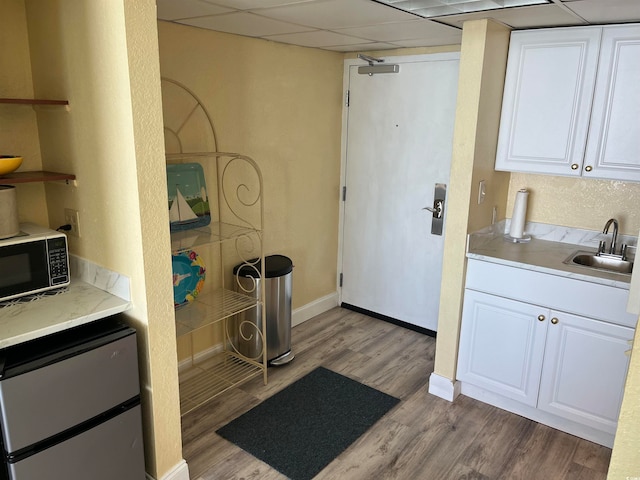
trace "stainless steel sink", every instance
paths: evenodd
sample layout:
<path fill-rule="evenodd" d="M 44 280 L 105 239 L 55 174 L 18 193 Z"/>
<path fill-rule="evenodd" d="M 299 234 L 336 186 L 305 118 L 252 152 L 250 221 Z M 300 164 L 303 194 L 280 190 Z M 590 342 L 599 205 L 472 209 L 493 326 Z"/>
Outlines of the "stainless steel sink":
<path fill-rule="evenodd" d="M 589 268 L 627 275 L 632 273 L 633 265 L 633 261 L 628 259 L 624 260 L 619 256 L 602 254 L 603 255 L 597 255 L 596 253 L 585 251 L 576 251 L 562 263 L 569 264 L 573 264 L 583 266 Z"/>

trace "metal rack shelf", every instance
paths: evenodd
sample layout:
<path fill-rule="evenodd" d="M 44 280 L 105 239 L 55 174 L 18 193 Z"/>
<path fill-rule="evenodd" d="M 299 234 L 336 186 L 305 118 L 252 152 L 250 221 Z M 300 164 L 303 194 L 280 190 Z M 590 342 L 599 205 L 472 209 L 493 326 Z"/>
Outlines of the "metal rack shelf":
<path fill-rule="evenodd" d="M 208 226 L 184 231 L 171 233 L 171 248 L 173 253 L 177 253 L 195 248 L 201 246 L 232 240 L 255 233 L 259 233 L 259 230 L 249 227 L 220 222 L 214 222 Z"/>
<path fill-rule="evenodd" d="M 219 354 L 209 359 L 201 365 L 193 367 L 181 373 L 180 388 L 180 407 L 182 415 L 188 413 L 206 403 L 213 398 L 242 383 L 263 373 L 263 365 L 227 351 Z"/>
<path fill-rule="evenodd" d="M 193 304 L 187 305 L 176 310 L 176 326 L 177 336 L 180 337 L 191 333 L 199 329 L 219 322 L 227 318 L 242 312 L 259 304 L 255 298 L 228 290 L 220 289 L 212 294 L 208 294 L 198 298 Z"/>
<path fill-rule="evenodd" d="M 266 318 L 265 304 L 265 282 L 256 282 L 257 291 L 239 293 L 225 288 L 225 281 L 231 273 L 229 250 L 234 250 L 235 259 L 244 264 L 259 268 L 260 277 L 264 278 L 263 225 L 263 180 L 259 167 L 253 159 L 242 154 L 218 152 L 213 123 L 207 111 L 193 92 L 178 82 L 164 78 L 162 82 L 164 107 L 166 159 L 168 164 L 199 162 L 206 176 L 206 184 L 209 189 L 208 198 L 212 222 L 206 226 L 171 233 L 171 249 L 173 254 L 205 248 L 211 256 L 216 249 L 219 257 L 219 283 L 223 288 L 211 292 L 201 292 L 192 303 L 176 309 L 176 331 L 178 337 L 189 337 L 191 341 L 190 368 L 180 373 L 181 414 L 184 415 L 233 387 L 261 374 L 266 386 L 267 379 L 266 321 L 259 326 L 251 322 L 236 323 L 234 315 L 256 307 L 262 319 Z M 195 352 L 194 337 L 216 323 L 221 325 L 222 340 L 204 352 Z M 242 355 L 243 349 L 239 347 L 239 338 L 252 335 L 263 347 L 253 359 Z M 209 355 L 207 351 L 218 351 L 213 357 L 195 362 L 197 358 Z M 208 143 L 205 147 L 192 145 L 193 140 Z"/>

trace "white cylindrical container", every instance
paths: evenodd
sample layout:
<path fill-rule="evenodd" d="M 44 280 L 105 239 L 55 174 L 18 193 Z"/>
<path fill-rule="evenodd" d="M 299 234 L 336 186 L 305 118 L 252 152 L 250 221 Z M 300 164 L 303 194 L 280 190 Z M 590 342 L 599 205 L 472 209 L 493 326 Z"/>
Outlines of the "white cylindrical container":
<path fill-rule="evenodd" d="M 525 189 L 522 189 L 517 192 L 510 226 L 509 235 L 515 239 L 520 239 L 524 237 L 524 230 L 528 196 L 529 192 Z"/>
<path fill-rule="evenodd" d="M 15 187 L 8 185 L 0 185 L 0 239 L 9 238 L 18 235 L 20 231 L 18 217 L 18 212 Z"/>

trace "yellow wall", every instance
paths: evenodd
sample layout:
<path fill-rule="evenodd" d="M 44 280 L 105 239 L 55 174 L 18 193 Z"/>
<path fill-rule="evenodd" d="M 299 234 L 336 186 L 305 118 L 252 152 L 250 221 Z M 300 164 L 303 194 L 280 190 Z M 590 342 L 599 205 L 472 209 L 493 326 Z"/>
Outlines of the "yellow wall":
<path fill-rule="evenodd" d="M 506 215 L 500 215 L 500 218 L 511 218 L 516 192 L 522 187 L 530 190 L 527 212 L 527 221 L 560 225 L 593 230 L 601 230 L 608 218 L 617 218 L 620 223 L 620 233 L 636 236 L 640 227 L 640 211 L 637 207 L 640 203 L 640 183 L 549 176 L 518 173 L 512 173 L 511 177 Z"/>
<path fill-rule="evenodd" d="M 219 151 L 240 153 L 250 156 L 259 164 L 264 180 L 264 251 L 266 255 L 278 253 L 290 257 L 294 264 L 292 295 L 293 309 L 298 308 L 336 291 L 339 197 L 343 54 L 282 44 L 167 23 L 159 22 L 160 63 L 163 76 L 180 82 L 192 90 L 203 103 L 212 118 L 217 136 Z M 206 338 L 195 338 L 195 351 L 208 346 Z M 180 358 L 184 357 L 189 345 L 188 339 L 180 343 Z M 215 268 L 208 268 L 207 278 L 217 275 Z M 203 331 L 197 337 L 209 336 L 209 331 Z"/>
<path fill-rule="evenodd" d="M 455 376 L 466 263 L 466 233 L 490 225 L 493 205 L 504 212 L 509 179 L 508 174 L 493 171 L 496 150 L 500 111 L 509 37 L 509 30 L 503 26 L 487 20 L 465 22 L 463 33 L 451 174 L 447 200 L 449 212 L 447 216 L 435 364 L 435 374 L 454 380 Z M 479 180 L 486 180 L 487 197 L 482 205 L 477 204 L 477 190 Z"/>
<path fill-rule="evenodd" d="M 0 55 L 0 97 L 15 98 L 33 98 L 33 87 L 26 20 L 26 14 L 23 0 L 0 0 L 0 47 L 3 51 Z M 0 155 L 21 155 L 24 159 L 22 165 L 17 171 L 42 170 L 42 165 L 37 130 L 36 112 L 29 106 L 20 106 L 0 104 Z M 46 225 L 48 221 L 44 186 L 38 183 L 16 185 L 19 218 L 21 222 L 27 221 Z"/>
<path fill-rule="evenodd" d="M 76 173 L 78 188 L 47 184 L 46 192 L 50 226 L 57 226 L 63 223 L 62 211 L 66 206 L 80 211 L 81 238 L 70 238 L 71 252 L 114 271 L 127 275 L 131 280 L 133 307 L 126 317 L 138 329 L 146 466 L 147 472 L 159 479 L 182 460 L 170 260 L 165 172 L 155 2 L 151 0 L 51 0 L 46 2 L 25 0 L 35 95 L 39 97 L 68 98 L 71 110 L 45 111 L 39 114 L 38 123 L 43 165 L 48 169 Z"/>
<path fill-rule="evenodd" d="M 627 378 L 624 397 L 618 422 L 618 426 L 608 475 L 608 480 L 625 480 L 640 477 L 640 457 L 639 453 L 640 438 L 640 335 L 636 334 Z"/>

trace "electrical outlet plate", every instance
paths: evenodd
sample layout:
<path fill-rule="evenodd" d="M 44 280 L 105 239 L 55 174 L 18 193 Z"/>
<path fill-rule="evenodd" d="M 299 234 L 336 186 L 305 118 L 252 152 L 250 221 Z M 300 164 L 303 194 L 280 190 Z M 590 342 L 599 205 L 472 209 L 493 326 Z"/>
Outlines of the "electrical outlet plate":
<path fill-rule="evenodd" d="M 65 208 L 64 211 L 65 224 L 71 225 L 71 230 L 67 231 L 67 234 L 73 236 L 80 237 L 79 214 L 77 210 Z"/>

